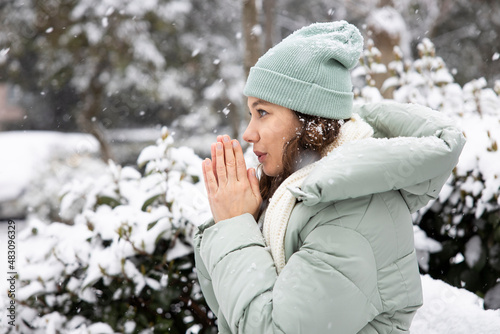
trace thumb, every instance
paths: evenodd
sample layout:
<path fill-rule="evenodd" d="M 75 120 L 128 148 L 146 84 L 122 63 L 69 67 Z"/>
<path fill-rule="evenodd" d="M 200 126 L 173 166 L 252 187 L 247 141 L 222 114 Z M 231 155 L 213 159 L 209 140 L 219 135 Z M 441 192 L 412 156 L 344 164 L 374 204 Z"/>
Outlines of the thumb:
<path fill-rule="evenodd" d="M 259 181 L 256 175 L 256 172 L 254 168 L 250 168 L 247 173 L 248 175 L 248 179 L 253 193 L 257 198 L 261 198 L 259 183 Z"/>

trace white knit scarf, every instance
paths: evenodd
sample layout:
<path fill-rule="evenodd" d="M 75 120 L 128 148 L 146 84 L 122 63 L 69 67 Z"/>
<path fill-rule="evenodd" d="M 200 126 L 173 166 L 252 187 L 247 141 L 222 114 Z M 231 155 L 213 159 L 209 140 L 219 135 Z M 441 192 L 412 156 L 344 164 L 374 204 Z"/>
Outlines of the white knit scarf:
<path fill-rule="evenodd" d="M 297 200 L 288 189 L 293 188 L 300 187 L 305 179 L 318 162 L 317 161 L 300 169 L 292 174 L 286 179 L 282 183 L 274 193 L 266 210 L 263 227 L 263 233 L 267 246 L 269 246 L 277 269 L 278 275 L 285 265 L 284 237 L 291 212 Z M 348 142 L 373 136 L 373 129 L 356 114 L 354 114 L 350 121 L 341 126 L 339 137 L 322 152 L 322 158 L 336 148 Z"/>

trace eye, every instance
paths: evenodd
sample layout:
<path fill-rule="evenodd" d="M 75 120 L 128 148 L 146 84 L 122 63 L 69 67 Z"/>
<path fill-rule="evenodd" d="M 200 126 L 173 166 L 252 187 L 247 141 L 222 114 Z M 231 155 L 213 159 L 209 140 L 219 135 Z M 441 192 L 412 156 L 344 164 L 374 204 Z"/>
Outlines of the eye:
<path fill-rule="evenodd" d="M 258 109 L 257 112 L 259 113 L 260 117 L 262 117 L 268 114 L 268 112 L 262 109 Z"/>

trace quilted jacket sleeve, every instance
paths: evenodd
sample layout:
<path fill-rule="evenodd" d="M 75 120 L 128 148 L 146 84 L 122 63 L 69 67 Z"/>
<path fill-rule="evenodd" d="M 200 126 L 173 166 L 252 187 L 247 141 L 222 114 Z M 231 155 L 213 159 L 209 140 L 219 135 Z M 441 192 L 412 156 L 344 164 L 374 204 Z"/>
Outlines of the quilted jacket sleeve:
<path fill-rule="evenodd" d="M 281 273 L 278 277 L 270 253 L 266 248 L 263 237 L 252 215 L 246 214 L 223 221 L 200 231 L 195 239 L 195 248 L 198 271 L 204 271 L 202 289 L 211 307 L 219 316 L 219 333 L 356 333 L 378 314 L 377 307 L 376 271 L 374 258 L 370 247 L 364 238 L 355 232 L 332 225 L 326 224 L 317 227 L 309 234 L 300 250 L 292 255 Z M 336 254 L 330 252 L 332 243 L 336 244 Z"/>
<path fill-rule="evenodd" d="M 358 197 L 393 190 L 400 190 L 411 212 L 414 212 L 425 205 L 430 199 L 435 199 L 457 163 L 460 154 L 465 143 L 465 139 L 461 131 L 450 118 L 423 106 L 385 101 L 380 103 L 357 105 L 353 108 L 374 130 L 374 138 L 345 144 L 320 162 L 318 167 L 326 166 L 319 172 L 310 174 L 303 184 L 302 193 L 294 194 L 307 205 Z M 335 188 L 324 180 L 335 180 Z"/>

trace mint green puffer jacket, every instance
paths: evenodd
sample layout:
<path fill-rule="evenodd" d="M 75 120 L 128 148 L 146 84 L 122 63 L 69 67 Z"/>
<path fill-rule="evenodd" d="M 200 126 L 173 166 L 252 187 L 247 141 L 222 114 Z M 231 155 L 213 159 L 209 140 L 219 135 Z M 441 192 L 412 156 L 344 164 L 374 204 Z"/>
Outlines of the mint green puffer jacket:
<path fill-rule="evenodd" d="M 289 219 L 285 239 L 286 265 L 278 277 L 271 255 L 253 215 L 246 214 L 222 221 L 215 225 L 211 222 L 202 225 L 194 240 L 196 265 L 202 291 L 210 307 L 217 317 L 220 333 L 337 333 L 341 334 L 368 333 L 408 333 L 413 316 L 422 303 L 421 283 L 414 247 L 411 214 L 431 200 L 436 198 L 457 162 L 465 140 L 461 132 L 450 119 L 425 107 L 391 102 L 384 102 L 354 107 L 356 112 L 374 128 L 374 138 L 348 143 L 334 150 L 317 165 L 295 195 L 298 199 Z"/>

